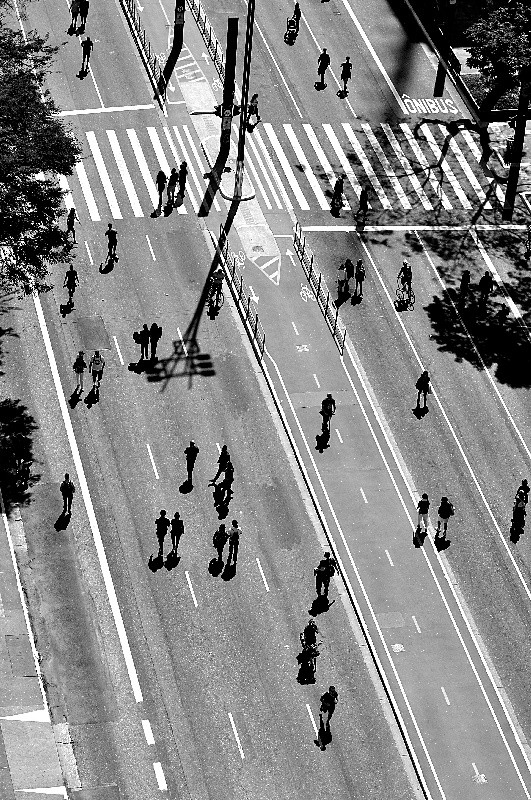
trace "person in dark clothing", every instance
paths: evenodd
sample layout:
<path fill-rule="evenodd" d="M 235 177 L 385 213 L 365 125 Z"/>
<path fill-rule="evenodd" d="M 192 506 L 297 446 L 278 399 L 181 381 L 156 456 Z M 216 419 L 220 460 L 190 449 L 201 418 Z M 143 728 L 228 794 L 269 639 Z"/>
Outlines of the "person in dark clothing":
<path fill-rule="evenodd" d="M 232 489 L 232 485 L 234 481 L 234 468 L 230 460 L 226 463 L 224 478 L 222 482 L 219 486 L 224 492 L 223 502 L 228 503 L 232 497 L 233 493 Z"/>
<path fill-rule="evenodd" d="M 215 486 L 217 480 L 221 474 L 225 472 L 227 466 L 230 462 L 230 455 L 226 444 L 224 444 L 221 449 L 219 457 L 217 461 L 218 465 L 218 469 L 216 474 L 214 478 L 210 481 L 209 486 Z"/>
<path fill-rule="evenodd" d="M 236 566 L 238 555 L 239 542 L 242 531 L 238 524 L 237 520 L 232 520 L 231 527 L 228 532 L 229 540 L 229 548 L 227 562 L 227 566 L 232 561 L 233 565 Z"/>
<path fill-rule="evenodd" d="M 258 95 L 256 92 L 251 98 L 248 108 L 248 121 L 250 122 L 251 117 L 255 117 L 256 125 L 262 120 L 259 114 L 258 105 Z"/>
<path fill-rule="evenodd" d="M 159 548 L 158 555 L 160 558 L 163 554 L 163 550 L 164 540 L 167 534 L 168 530 L 170 526 L 170 521 L 165 514 L 167 513 L 164 509 L 160 511 L 160 516 L 155 520 L 156 530 L 156 534 Z"/>
<path fill-rule="evenodd" d="M 328 726 L 333 715 L 334 714 L 338 699 L 338 694 L 334 686 L 330 686 L 327 692 L 324 693 L 320 698 L 321 705 L 320 710 L 320 717 L 325 723 Z"/>
<path fill-rule="evenodd" d="M 325 552 L 324 557 L 320 562 L 318 566 L 314 571 L 314 574 L 316 578 L 316 593 L 319 598 L 321 595 L 321 589 L 324 589 L 323 595 L 327 598 L 328 594 L 330 581 L 337 569 L 337 562 L 331 557 L 329 552 Z"/>
<path fill-rule="evenodd" d="M 156 361 L 157 349 L 159 341 L 162 336 L 162 327 L 158 326 L 157 322 L 153 322 L 149 330 L 149 339 L 151 351 L 151 356 L 150 354 L 151 361 Z"/>
<path fill-rule="evenodd" d="M 363 282 L 365 278 L 365 268 L 362 260 L 358 259 L 356 264 L 355 271 L 355 281 L 354 297 L 358 297 L 358 295 L 361 300 L 363 297 Z M 359 289 L 359 296 L 358 293 L 358 287 Z"/>
<path fill-rule="evenodd" d="M 79 351 L 78 355 L 73 365 L 73 369 L 76 375 L 77 384 L 76 388 L 76 392 L 80 394 L 83 392 L 84 386 L 83 387 L 84 379 L 84 372 L 87 368 L 87 364 L 84 359 L 84 351 Z"/>
<path fill-rule="evenodd" d="M 331 393 L 328 393 L 326 397 L 323 399 L 320 413 L 323 419 L 322 426 L 323 431 L 330 431 L 330 425 L 332 416 L 336 413 L 336 404 L 334 399 Z"/>
<path fill-rule="evenodd" d="M 156 185 L 158 193 L 158 208 L 160 209 L 162 205 L 162 201 L 163 193 L 167 183 L 167 177 L 163 170 L 159 170 L 156 177 Z"/>
<path fill-rule="evenodd" d="M 92 40 L 88 37 L 84 40 L 83 40 L 81 44 L 82 48 L 82 61 L 81 74 L 83 75 L 88 72 L 91 53 L 94 47 Z"/>
<path fill-rule="evenodd" d="M 368 194 L 368 190 L 366 186 L 363 186 L 360 192 L 359 203 L 359 207 L 356 216 L 357 218 L 361 214 L 364 221 L 368 212 L 369 201 Z"/>
<path fill-rule="evenodd" d="M 89 9 L 89 0 L 80 0 L 79 4 L 80 12 L 79 10 L 80 16 L 81 28 L 84 32 L 86 25 Z"/>
<path fill-rule="evenodd" d="M 417 401 L 416 408 L 420 410 L 420 400 L 422 394 L 423 400 L 423 408 L 426 409 L 427 407 L 427 394 L 431 392 L 430 378 L 427 369 L 421 375 L 417 381 L 415 387 L 418 393 L 417 396 Z"/>
<path fill-rule="evenodd" d="M 445 538 L 447 531 L 448 519 L 455 514 L 453 504 L 448 499 L 447 497 L 443 496 L 438 510 L 438 521 L 435 538 L 439 538 L 442 524 L 443 527 L 442 538 Z"/>
<path fill-rule="evenodd" d="M 112 223 L 108 223 L 108 228 L 105 234 L 108 240 L 108 258 L 113 260 L 116 256 L 117 242 L 117 231 L 112 227 Z"/>
<path fill-rule="evenodd" d="M 183 161 L 179 168 L 178 180 L 179 186 L 179 193 L 180 197 L 184 198 L 188 173 L 187 162 Z"/>
<path fill-rule="evenodd" d="M 341 65 L 341 71 L 340 78 L 343 82 L 343 95 L 346 96 L 348 95 L 347 84 L 352 76 L 352 64 L 348 55 L 345 60 Z"/>
<path fill-rule="evenodd" d="M 75 221 L 80 222 L 75 208 L 71 207 L 68 212 L 67 217 L 67 234 L 72 233 L 73 240 L 74 244 L 77 244 L 77 241 L 75 229 Z"/>
<path fill-rule="evenodd" d="M 422 496 L 417 505 L 418 517 L 417 533 L 421 533 L 421 522 L 424 527 L 424 533 L 427 533 L 429 521 L 428 515 L 430 504 L 429 498 L 427 493 L 423 493 Z"/>
<path fill-rule="evenodd" d="M 223 554 L 224 548 L 229 538 L 229 534 L 227 533 L 225 524 L 221 523 L 219 527 L 215 532 L 213 538 L 213 545 L 217 551 L 218 556 L 218 560 L 220 563 L 223 559 Z"/>
<path fill-rule="evenodd" d="M 74 293 L 76 288 L 79 283 L 78 274 L 74 268 L 72 263 L 70 266 L 65 275 L 63 287 L 67 288 L 69 297 L 68 302 L 73 308 L 73 301 Z"/>
<path fill-rule="evenodd" d="M 523 479 L 519 487 L 518 488 L 516 495 L 518 496 L 519 493 L 522 493 L 524 498 L 525 504 L 527 504 L 529 495 L 530 488 L 527 479 Z"/>
<path fill-rule="evenodd" d="M 488 299 L 491 293 L 494 286 L 494 282 L 490 271 L 486 270 L 484 274 L 480 280 L 478 285 L 480 292 L 480 296 L 479 301 L 481 305 L 486 305 Z"/>
<path fill-rule="evenodd" d="M 463 307 L 469 292 L 470 286 L 470 281 L 471 277 L 470 270 L 466 269 L 463 272 L 460 283 L 459 291 L 458 304 Z"/>
<path fill-rule="evenodd" d="M 322 51 L 318 59 L 318 75 L 320 79 L 320 86 L 324 88 L 326 87 L 325 81 L 324 79 L 327 68 L 330 66 L 330 57 L 325 47 Z"/>
<path fill-rule="evenodd" d="M 63 502 L 63 514 L 69 515 L 71 514 L 71 510 L 73 498 L 75 491 L 75 487 L 72 481 L 70 480 L 69 473 L 65 473 L 64 479 L 60 485 L 60 491 L 62 496 Z"/>
<path fill-rule="evenodd" d="M 175 200 L 175 196 L 176 186 L 178 181 L 178 177 L 177 168 L 173 167 L 170 174 L 168 181 L 167 188 L 167 203 L 169 207 L 173 208 Z"/>
<path fill-rule="evenodd" d="M 192 485 L 193 480 L 193 471 L 195 464 L 196 459 L 199 452 L 199 448 L 198 448 L 193 440 L 191 440 L 189 445 L 184 451 L 186 459 L 187 471 L 188 477 L 187 479 L 189 484 Z"/>
<path fill-rule="evenodd" d="M 317 635 L 319 632 L 318 628 L 314 620 L 310 619 L 304 630 L 300 635 L 301 644 L 303 648 L 306 647 L 315 647 L 317 644 Z"/>
<path fill-rule="evenodd" d="M 77 27 L 77 22 L 78 16 L 80 12 L 80 4 L 79 0 L 73 0 L 70 7 L 71 15 L 71 27 L 72 31 L 75 31 Z"/>
<path fill-rule="evenodd" d="M 148 359 L 148 350 L 150 338 L 150 331 L 146 323 L 142 328 L 137 335 L 137 343 L 139 343 L 141 347 L 141 351 L 140 360 L 143 361 Z"/>
<path fill-rule="evenodd" d="M 346 292 L 350 294 L 350 282 L 355 276 L 355 268 L 353 263 L 351 259 L 347 258 L 344 266 L 345 270 Z"/>
<path fill-rule="evenodd" d="M 180 539 L 184 532 L 184 523 L 180 516 L 180 512 L 175 512 L 175 513 L 171 521 L 170 533 L 172 546 L 172 553 L 176 556 L 180 540 Z"/>

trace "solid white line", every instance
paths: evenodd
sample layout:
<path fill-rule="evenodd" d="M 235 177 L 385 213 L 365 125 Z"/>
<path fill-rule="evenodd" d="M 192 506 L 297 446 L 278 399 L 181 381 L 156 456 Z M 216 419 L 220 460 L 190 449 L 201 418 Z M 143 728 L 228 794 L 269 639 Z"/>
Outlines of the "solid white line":
<path fill-rule="evenodd" d="M 145 105 L 111 107 L 107 107 L 88 109 L 79 109 L 75 110 L 58 112 L 55 116 L 61 117 L 92 114 L 103 113 L 109 113 L 125 111 L 135 111 L 154 108 L 154 104 L 147 104 Z"/>
<path fill-rule="evenodd" d="M 411 164 L 405 155 L 390 125 L 384 123 L 380 124 L 392 148 L 414 189 L 420 199 L 423 206 L 426 210 L 433 210 L 433 207 L 422 187 L 415 173 Z"/>
<path fill-rule="evenodd" d="M 151 244 L 150 239 L 148 234 L 145 234 L 148 245 L 152 258 L 153 261 L 156 261 L 156 257 Z"/>
<path fill-rule="evenodd" d="M 367 503 L 368 505 L 368 501 L 366 497 L 366 496 L 362 487 L 360 487 L 360 491 L 362 495 L 363 499 L 366 505 Z"/>
<path fill-rule="evenodd" d="M 308 124 L 303 124 L 303 127 L 310 142 L 316 154 L 332 188 L 334 188 L 336 180 L 336 176 L 320 143 L 312 126 Z M 342 207 L 346 210 L 351 210 L 350 204 L 345 200 Z M 328 202 L 325 210 L 329 210 Z"/>
<path fill-rule="evenodd" d="M 185 571 L 185 574 L 186 578 L 192 598 L 195 607 L 197 608 L 198 604 L 188 571 Z"/>
<path fill-rule="evenodd" d="M 394 567 L 394 564 L 388 550 L 386 549 L 385 548 L 385 552 L 388 558 L 390 565 Z"/>
<path fill-rule="evenodd" d="M 181 340 L 182 346 L 186 357 L 188 357 L 188 353 L 186 345 L 183 338 L 179 327 L 178 326 L 177 330 L 179 337 Z"/>
<path fill-rule="evenodd" d="M 392 206 L 383 189 L 373 169 L 350 124 L 348 123 L 343 123 L 342 126 L 363 168 L 384 208 L 390 210 Z"/>
<path fill-rule="evenodd" d="M 294 322 L 292 322 L 292 325 L 296 335 L 297 335 L 298 337 L 299 333 L 296 327 Z"/>
<path fill-rule="evenodd" d="M 101 219 L 96 203 L 87 175 L 83 162 L 79 162 L 75 164 L 75 168 L 90 216 L 92 221 L 101 221 Z"/>
<path fill-rule="evenodd" d="M 146 445 L 151 462 L 154 473 L 157 480 L 159 480 L 159 474 L 156 467 L 152 452 L 149 444 L 147 442 Z"/>
<path fill-rule="evenodd" d="M 59 174 L 58 177 L 60 186 L 64 193 L 63 196 L 63 200 L 68 211 L 71 208 L 75 208 L 73 197 L 66 176 Z"/>
<path fill-rule="evenodd" d="M 95 135 L 93 131 L 86 131 L 85 134 L 98 172 L 107 198 L 112 215 L 114 219 L 123 219 L 113 187 L 102 155 Z"/>
<path fill-rule="evenodd" d="M 302 119 L 303 115 L 299 108 L 291 91 L 288 84 L 285 79 L 279 66 L 258 23 L 257 23 L 255 19 L 254 26 L 259 33 L 272 61 L 273 61 L 287 92 L 288 93 L 297 112 Z"/>
<path fill-rule="evenodd" d="M 258 557 L 256 557 L 256 560 L 261 576 L 267 592 L 271 591 L 270 590 L 264 573 L 260 562 Z"/>
<path fill-rule="evenodd" d="M 176 164 L 179 162 L 180 158 L 176 148 L 169 128 L 165 126 L 163 129 Z M 191 181 L 188 179 L 187 186 L 187 194 L 196 214 L 199 210 L 199 204 L 195 196 L 195 194 L 191 186 Z M 183 155 L 188 167 L 190 169 L 188 157 L 185 152 L 180 134 L 176 137 L 180 145 Z M 172 127 L 177 130 L 177 125 Z"/>
<path fill-rule="evenodd" d="M 123 367 L 124 361 L 119 347 L 117 337 L 113 335 L 113 338 L 118 355 L 120 363 Z"/>
<path fill-rule="evenodd" d="M 315 373 L 314 372 L 313 376 L 318 389 L 322 388 L 321 387 L 318 379 Z"/>
<path fill-rule="evenodd" d="M 162 766 L 160 762 L 154 762 L 153 767 L 158 784 L 159 790 L 163 791 L 167 791 L 167 785 Z"/>
<path fill-rule="evenodd" d="M 144 731 L 145 738 L 148 745 L 154 745 L 155 741 L 150 723 L 146 718 L 141 720 Z"/>
<path fill-rule="evenodd" d="M 143 217 L 144 215 L 132 180 L 119 144 L 117 135 L 114 130 L 107 130 L 107 134 L 112 151 L 123 182 L 131 204 L 135 217 Z"/>
<path fill-rule="evenodd" d="M 343 443 L 343 440 L 340 433 L 339 429 L 336 428 L 335 430 L 338 438 L 341 443 Z"/>
<path fill-rule="evenodd" d="M 301 190 L 294 173 L 284 152 L 281 146 L 275 131 L 270 123 L 264 123 L 264 129 L 269 139 L 277 157 L 282 167 L 293 192 L 302 210 L 311 210 Z"/>
<path fill-rule="evenodd" d="M 183 125 L 183 129 L 188 141 L 190 148 L 199 167 L 201 176 L 205 175 L 206 169 L 204 164 L 202 163 L 201 158 L 187 125 Z M 204 188 L 208 183 L 204 180 L 202 189 L 198 184 L 198 193 L 201 198 L 204 194 Z M 214 209 L 221 212 L 221 207 L 216 197 L 214 199 Z"/>
<path fill-rule="evenodd" d="M 355 192 L 358 199 L 359 199 L 361 192 L 361 186 L 357 177 L 353 170 L 349 161 L 331 125 L 327 123 L 323 123 L 323 128 L 341 165 L 343 171 Z M 368 208 L 373 208 L 369 203 Z"/>
<path fill-rule="evenodd" d="M 151 126 L 147 126 L 147 132 L 150 139 L 157 159 L 159 163 L 160 168 L 165 172 L 166 176 L 169 176 L 171 169 L 163 149 L 162 144 L 157 131 L 155 127 Z M 182 215 L 188 213 L 183 203 L 177 207 L 178 213 Z"/>
<path fill-rule="evenodd" d="M 464 155 L 456 142 L 453 136 L 449 140 L 450 148 L 454 154 L 456 159 L 478 197 L 482 201 L 484 209 L 491 209 L 492 207 L 491 203 L 486 199 L 486 195 L 471 168 Z M 439 128 L 444 136 L 446 128 L 439 123 Z"/>
<path fill-rule="evenodd" d="M 218 455 L 221 454 L 221 449 L 222 449 L 219 443 L 217 442 L 216 441 L 216 446 L 218 451 Z"/>
<path fill-rule="evenodd" d="M 286 209 L 289 210 L 293 209 L 293 206 L 286 191 L 279 174 L 273 162 L 262 137 L 259 131 L 257 129 L 254 133 L 254 138 L 258 141 L 260 148 L 279 190 Z"/>
<path fill-rule="evenodd" d="M 85 239 L 85 245 L 87 252 L 87 256 L 91 265 L 95 264 L 94 263 L 89 246 L 87 241 Z"/>
<path fill-rule="evenodd" d="M 238 733 L 233 718 L 232 713 L 228 712 L 229 719 L 233 730 L 234 735 L 240 754 L 242 761 L 245 757 L 245 755 L 241 745 Z"/>
<path fill-rule="evenodd" d="M 441 150 L 436 142 L 432 132 L 427 124 L 421 124 L 420 129 L 425 136 L 428 144 L 438 161 L 437 162 L 445 173 L 456 195 L 465 209 L 470 210 L 472 207 L 466 195 L 461 188 L 458 180 L 449 165 L 446 158 L 441 159 Z"/>
<path fill-rule="evenodd" d="M 88 69 L 88 73 L 89 72 L 93 81 L 94 87 L 101 105 L 102 109 L 104 108 L 104 104 L 97 84 L 94 75 L 92 68 L 89 63 Z M 82 37 L 78 37 L 80 42 Z"/>
<path fill-rule="evenodd" d="M 450 701 L 449 700 L 446 692 L 443 686 L 442 685 L 441 689 L 443 696 L 448 706 L 450 705 Z"/>
<path fill-rule="evenodd" d="M 418 633 L 421 634 L 421 630 L 419 626 L 415 616 L 412 616 L 412 619 L 416 628 Z"/>
<path fill-rule="evenodd" d="M 318 729 L 310 706 L 307 702 L 306 706 L 316 737 L 318 736 Z"/>
<path fill-rule="evenodd" d="M 126 129 L 127 134 L 145 184 L 151 201 L 155 209 L 158 207 L 158 194 L 152 177 L 140 144 L 136 131 L 133 129 Z"/>
<path fill-rule="evenodd" d="M 433 174 L 430 166 L 413 134 L 409 126 L 405 123 L 400 123 L 400 126 L 404 133 L 407 141 L 417 159 L 433 189 L 436 195 L 441 201 L 445 210 L 452 210 L 453 207 L 447 197 L 442 187 Z"/>
<path fill-rule="evenodd" d="M 380 162 L 389 181 L 393 187 L 402 206 L 407 210 L 411 209 L 411 205 L 396 175 L 392 169 L 391 165 L 386 155 L 376 137 L 370 125 L 366 123 L 362 123 L 362 128 L 377 157 Z"/>
<path fill-rule="evenodd" d="M 143 698 L 120 609 L 107 560 L 84 470 L 72 425 L 57 366 L 43 312 L 38 295 L 34 293 L 33 297 L 40 328 L 47 354 L 56 391 L 78 478 L 80 488 L 86 508 L 88 519 L 108 596 L 131 685 L 136 702 L 142 702 Z"/>

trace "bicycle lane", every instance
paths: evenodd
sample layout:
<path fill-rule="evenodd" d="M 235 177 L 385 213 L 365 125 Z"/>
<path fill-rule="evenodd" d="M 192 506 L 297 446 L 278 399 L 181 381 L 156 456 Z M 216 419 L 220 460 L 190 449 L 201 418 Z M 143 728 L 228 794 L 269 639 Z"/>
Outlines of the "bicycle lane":
<path fill-rule="evenodd" d="M 530 797 L 531 773 L 525 744 L 516 728 L 486 656 L 476 643 L 473 623 L 462 608 L 455 582 L 443 554 L 435 550 L 432 527 L 422 549 L 413 545 L 418 495 L 384 425 L 348 338 L 344 359 L 340 356 L 318 306 L 300 286 L 307 285 L 299 262 L 284 260 L 278 286 L 244 272 L 248 285 L 252 279 L 259 296 L 258 313 L 266 335 L 265 366 L 320 511 L 330 545 L 338 558 L 345 583 L 364 625 L 375 659 L 380 662 L 406 741 L 431 797 L 473 798 Z M 327 392 L 333 393 L 338 409 L 332 421 L 330 446 L 321 453 L 315 451 L 315 438 L 321 429 L 320 404 Z"/>

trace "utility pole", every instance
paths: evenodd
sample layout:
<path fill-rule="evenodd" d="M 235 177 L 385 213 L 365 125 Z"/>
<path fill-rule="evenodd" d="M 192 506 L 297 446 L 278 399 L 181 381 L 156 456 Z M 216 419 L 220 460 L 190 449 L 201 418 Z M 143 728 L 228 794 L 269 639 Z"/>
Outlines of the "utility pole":
<path fill-rule="evenodd" d="M 234 109 L 235 73 L 237 49 L 238 29 L 238 18 L 228 18 L 226 51 L 225 62 L 225 77 L 223 87 L 223 93 L 219 159 L 227 159 L 230 151 L 230 140 L 233 114 Z"/>
<path fill-rule="evenodd" d="M 447 63 L 453 54 L 451 48 L 451 36 L 455 13 L 456 0 L 444 0 L 444 18 L 441 23 L 442 39 L 442 43 L 443 47 L 441 56 Z M 444 90 L 447 72 L 445 64 L 440 60 L 438 65 L 433 93 L 435 97 L 442 97 Z"/>
<path fill-rule="evenodd" d="M 503 221 L 511 221 L 514 209 L 524 142 L 525 136 L 526 122 L 529 100 L 529 91 L 531 87 L 531 67 L 522 67 L 520 74 L 520 91 L 518 109 L 515 121 L 515 129 L 514 139 L 510 150 L 511 154 L 511 161 L 502 216 Z"/>
<path fill-rule="evenodd" d="M 244 170 L 245 138 L 247 130 L 248 116 L 248 99 L 250 75 L 252 46 L 254 24 L 255 0 L 248 0 L 246 32 L 242 84 L 241 113 L 239 132 L 237 158 L 235 181 L 234 198 L 241 200 Z"/>
<path fill-rule="evenodd" d="M 179 26 L 183 27 L 185 19 L 185 0 L 176 0 L 175 8 L 174 23 L 174 28 L 177 28 Z"/>

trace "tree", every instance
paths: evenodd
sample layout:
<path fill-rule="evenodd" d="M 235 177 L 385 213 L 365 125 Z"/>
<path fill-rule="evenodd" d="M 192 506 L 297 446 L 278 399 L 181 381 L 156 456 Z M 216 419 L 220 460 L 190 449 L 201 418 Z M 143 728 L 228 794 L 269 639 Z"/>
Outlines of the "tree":
<path fill-rule="evenodd" d="M 0 173 L 0 218 L 2 222 L 0 238 L 0 289 L 20 295 L 50 290 L 48 269 L 51 264 L 71 261 L 72 246 L 59 223 L 64 212 L 62 199 L 63 193 L 57 182 L 57 173 L 70 175 L 82 149 L 63 121 L 56 116 L 58 109 L 44 87 L 46 76 L 58 48 L 47 45 L 46 40 L 31 31 L 26 37 L 2 24 L 0 19 Z"/>
<path fill-rule="evenodd" d="M 490 0 L 486 3 L 485 16 L 468 29 L 467 36 L 470 43 L 470 55 L 467 61 L 468 66 L 479 69 L 485 79 L 488 90 L 480 105 L 480 111 L 491 110 L 502 96 L 519 85 L 521 69 L 531 65 L 531 5 L 528 0 Z"/>

